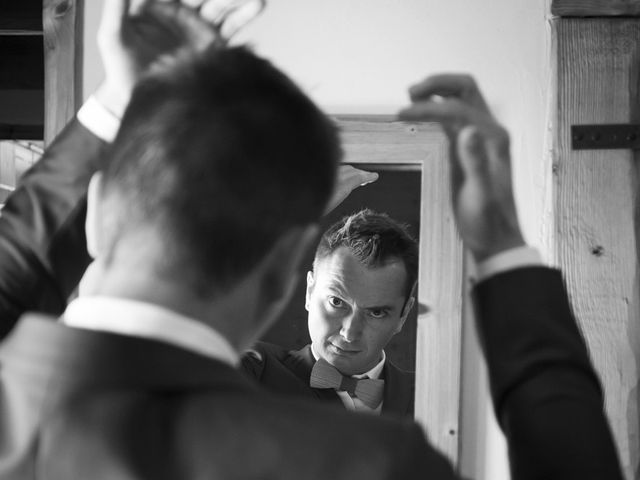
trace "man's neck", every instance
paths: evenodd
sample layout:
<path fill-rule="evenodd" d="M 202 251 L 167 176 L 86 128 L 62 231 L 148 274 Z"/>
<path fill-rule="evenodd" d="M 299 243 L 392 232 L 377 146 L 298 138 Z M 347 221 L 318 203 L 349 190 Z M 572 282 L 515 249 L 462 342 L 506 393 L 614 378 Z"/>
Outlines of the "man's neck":
<path fill-rule="evenodd" d="M 129 300 L 157 306 L 197 321 L 213 329 L 226 339 L 235 350 L 241 351 L 253 342 L 251 310 L 252 303 L 248 295 L 239 288 L 235 288 L 213 299 L 204 299 L 193 294 L 191 290 L 184 285 L 158 275 L 139 270 L 135 271 L 129 268 L 120 269 L 116 268 L 102 269 L 98 266 L 91 266 L 95 269 L 92 273 L 91 286 L 82 294 Z"/>
<path fill-rule="evenodd" d="M 165 343 L 236 366 L 239 359 L 238 353 L 219 332 L 199 321 L 180 314 L 172 310 L 153 304 L 127 299 L 102 296 L 83 296 L 71 301 L 60 321 L 70 327 L 147 339 Z"/>

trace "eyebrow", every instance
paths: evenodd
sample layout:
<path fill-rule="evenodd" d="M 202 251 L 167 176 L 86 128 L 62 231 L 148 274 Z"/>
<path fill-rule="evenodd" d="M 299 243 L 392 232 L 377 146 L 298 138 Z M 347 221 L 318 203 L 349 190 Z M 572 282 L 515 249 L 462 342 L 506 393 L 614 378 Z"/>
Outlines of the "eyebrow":
<path fill-rule="evenodd" d="M 344 290 L 338 285 L 334 283 L 330 283 L 332 284 L 327 285 L 327 288 L 331 293 L 341 297 L 341 298 L 348 297 Z M 391 305 L 372 305 L 374 306 L 360 307 L 364 310 L 370 311 L 373 310 L 384 310 L 391 311 L 395 310 L 395 306 Z"/>
<path fill-rule="evenodd" d="M 330 292 L 340 296 L 342 297 L 346 297 L 348 296 L 346 292 L 342 287 L 341 285 L 335 283 L 331 283 L 326 286 L 326 287 Z"/>
<path fill-rule="evenodd" d="M 365 310 L 392 310 L 396 307 L 389 305 L 382 305 L 380 306 L 376 306 L 364 307 Z"/>

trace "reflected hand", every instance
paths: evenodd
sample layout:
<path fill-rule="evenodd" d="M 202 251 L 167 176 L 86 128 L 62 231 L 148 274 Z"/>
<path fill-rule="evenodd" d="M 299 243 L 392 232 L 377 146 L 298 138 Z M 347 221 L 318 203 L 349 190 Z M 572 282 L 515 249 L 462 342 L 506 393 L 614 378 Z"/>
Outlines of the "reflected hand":
<path fill-rule="evenodd" d="M 493 117 L 473 78 L 466 75 L 437 75 L 429 77 L 422 82 L 410 88 L 411 105 L 398 114 L 401 120 L 437 122 L 441 124 L 450 142 L 452 202 L 457 225 L 463 240 L 478 262 L 505 250 L 525 244 L 519 225 L 512 188 L 508 133 Z"/>
<path fill-rule="evenodd" d="M 338 170 L 334 192 L 328 203 L 325 213 L 326 215 L 333 210 L 345 200 L 354 189 L 375 182 L 379 177 L 378 173 L 361 170 L 349 165 L 340 165 Z"/>
<path fill-rule="evenodd" d="M 96 93 L 100 102 L 118 117 L 122 116 L 136 82 L 158 61 L 169 57 L 184 49 L 201 51 L 213 44 L 225 45 L 227 39 L 257 16 L 264 8 L 264 0 L 105 0 L 102 19 L 98 32 L 98 44 L 105 70 L 105 81 Z"/>

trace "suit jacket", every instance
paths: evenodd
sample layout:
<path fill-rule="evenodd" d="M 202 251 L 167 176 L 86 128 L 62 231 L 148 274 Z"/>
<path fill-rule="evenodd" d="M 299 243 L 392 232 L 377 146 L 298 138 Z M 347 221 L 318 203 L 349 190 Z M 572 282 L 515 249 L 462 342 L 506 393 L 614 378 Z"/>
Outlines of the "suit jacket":
<path fill-rule="evenodd" d="M 444 479 L 457 478 L 450 464 L 427 443 L 419 427 L 412 422 L 355 413 L 265 391 L 237 371 L 217 361 L 157 342 L 112 334 L 73 329 L 39 316 L 26 316 L 0 348 L 0 479 L 29 478 L 66 479 L 219 478 Z M 487 357 L 496 414 L 507 437 L 513 479 L 621 479 L 616 453 L 602 406 L 602 393 L 573 319 L 559 272 L 544 268 L 527 268 L 501 274 L 480 284 L 476 291 L 480 330 Z"/>
<path fill-rule="evenodd" d="M 201 478 L 368 478 L 456 478 L 452 467 L 426 441 L 419 427 L 408 421 L 354 414 L 330 405 L 316 405 L 288 396 L 277 396 L 248 381 L 241 373 L 221 363 L 156 341 L 74 329 L 53 322 L 54 317 L 26 316 L 0 347 L 0 479 Z M 496 415 L 507 438 L 513 479 L 622 479 L 616 453 L 604 412 L 601 389 L 575 322 L 559 272 L 545 268 L 527 268 L 506 272 L 480 283 L 474 291 L 478 327 L 487 361 Z M 104 145 L 74 122 L 50 148 L 8 203 L 0 219 L 0 319 L 9 327 L 26 307 L 58 312 L 86 265 L 82 234 L 82 210 L 87 178 L 95 169 Z"/>
<path fill-rule="evenodd" d="M 112 334 L 73 329 L 40 316 L 26 316 L 0 349 L 2 367 L 0 405 L 0 478 L 93 479 L 194 479 L 198 478 L 249 479 L 356 479 L 455 478 L 449 463 L 427 444 L 420 428 L 412 422 L 394 422 L 383 418 L 352 414 L 347 411 L 265 391 L 239 371 L 220 362 L 158 342 Z"/>
<path fill-rule="evenodd" d="M 26 172 L 4 206 L 0 220 L 0 340 L 10 331 L 22 313 L 31 310 L 42 311 L 57 315 L 64 311 L 69 296 L 76 287 L 90 261 L 86 248 L 84 221 L 86 210 L 86 195 L 89 179 L 98 169 L 103 161 L 106 144 L 98 139 L 74 119 L 61 133 L 45 152 L 42 159 Z"/>
<path fill-rule="evenodd" d="M 243 369 L 268 389 L 272 391 L 302 396 L 344 406 L 343 402 L 334 389 L 318 389 L 309 387 L 311 371 L 316 361 L 312 354 L 310 344 L 299 350 L 288 351 L 279 346 L 259 341 L 254 347 L 252 351 L 244 355 L 242 362 Z M 400 369 L 387 359 L 384 366 L 381 378 L 385 380 L 382 409 L 381 414 L 385 415 L 413 417 L 414 407 L 415 377 L 413 373 L 404 371 Z"/>

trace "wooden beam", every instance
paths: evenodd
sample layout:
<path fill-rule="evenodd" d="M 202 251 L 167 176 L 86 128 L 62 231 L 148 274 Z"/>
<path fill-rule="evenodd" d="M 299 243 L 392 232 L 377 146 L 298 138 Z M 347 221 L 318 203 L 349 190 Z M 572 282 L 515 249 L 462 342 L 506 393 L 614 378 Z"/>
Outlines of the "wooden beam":
<path fill-rule="evenodd" d="M 640 16 L 640 0 L 553 0 L 552 5 L 552 13 L 557 16 L 574 17 L 598 17 L 621 16 Z"/>
<path fill-rule="evenodd" d="M 45 144 L 49 143 L 74 115 L 80 104 L 82 92 L 82 48 L 83 0 L 43 0 L 43 10 L 45 77 Z"/>
<path fill-rule="evenodd" d="M 554 35 L 558 50 L 558 123 L 553 170 L 557 261 L 562 268 L 576 314 L 604 388 L 606 410 L 618 447 L 626 478 L 636 478 L 640 468 L 640 393 L 639 389 L 640 365 L 640 197 L 639 164 L 630 150 L 572 150 L 570 128 L 576 124 L 627 123 L 640 120 L 639 99 L 640 19 L 556 19 L 554 23 Z"/>

